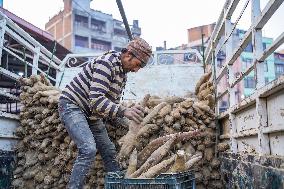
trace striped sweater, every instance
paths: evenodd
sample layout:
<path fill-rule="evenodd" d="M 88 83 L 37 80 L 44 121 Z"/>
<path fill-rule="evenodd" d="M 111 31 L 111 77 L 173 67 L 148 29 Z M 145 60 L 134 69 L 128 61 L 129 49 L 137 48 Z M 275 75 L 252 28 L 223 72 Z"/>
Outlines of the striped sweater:
<path fill-rule="evenodd" d="M 127 78 L 126 73 L 124 72 L 120 58 L 120 52 L 110 51 L 99 57 L 95 59 L 83 67 L 82 71 L 74 77 L 72 81 L 68 84 L 62 92 L 60 99 L 64 98 L 70 100 L 77 105 L 82 108 L 86 115 L 89 119 L 94 120 L 104 117 L 114 118 L 121 115 L 124 107 L 118 104 L 121 97 L 122 91 L 125 86 Z"/>

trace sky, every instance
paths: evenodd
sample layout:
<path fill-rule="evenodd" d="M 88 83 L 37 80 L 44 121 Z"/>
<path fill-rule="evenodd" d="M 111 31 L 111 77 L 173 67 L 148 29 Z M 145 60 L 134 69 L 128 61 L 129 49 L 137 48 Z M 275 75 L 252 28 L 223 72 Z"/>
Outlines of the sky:
<path fill-rule="evenodd" d="M 176 47 L 187 43 L 188 39 L 187 34 L 187 29 L 198 26 L 210 24 L 217 21 L 223 6 L 226 0 L 177 0 L 173 1 L 167 0 L 122 0 L 124 8 L 129 24 L 135 19 L 139 20 L 139 24 L 142 31 L 142 36 L 153 47 L 163 46 L 163 41 L 167 41 L 167 48 Z M 4 0 L 3 7 L 29 22 L 42 29 L 44 28 L 49 19 L 63 9 L 63 0 Z M 282 4 L 263 31 L 264 36 L 275 38 L 281 34 L 284 30 L 284 23 L 282 20 L 284 17 L 284 4 Z M 93 0 L 91 3 L 91 9 L 99 10 L 105 13 L 112 14 L 115 19 L 122 20 L 115 0 Z M 241 18 L 237 27 L 243 29 L 248 29 L 251 23 L 250 20 L 250 5 L 249 5 Z M 240 0 L 240 3 L 231 20 L 235 22 L 246 0 Z M 261 0 L 261 9 L 265 6 L 268 0 Z"/>

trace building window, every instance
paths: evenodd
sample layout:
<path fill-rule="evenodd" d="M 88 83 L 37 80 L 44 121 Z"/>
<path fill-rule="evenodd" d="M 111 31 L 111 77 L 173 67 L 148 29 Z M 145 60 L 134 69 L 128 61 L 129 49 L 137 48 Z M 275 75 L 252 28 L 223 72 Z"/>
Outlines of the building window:
<path fill-rule="evenodd" d="M 75 24 L 76 26 L 80 26 L 88 28 L 88 17 L 83 16 L 79 15 L 75 15 Z"/>
<path fill-rule="evenodd" d="M 262 63 L 264 63 L 264 71 L 267 72 L 268 72 L 268 62 L 266 60 Z"/>
<path fill-rule="evenodd" d="M 262 43 L 263 49 L 264 51 L 266 48 L 267 44 L 266 43 Z"/>
<path fill-rule="evenodd" d="M 125 30 L 114 28 L 114 35 L 123 36 L 127 36 L 127 34 Z"/>
<path fill-rule="evenodd" d="M 244 50 L 246 52 L 253 52 L 253 47 L 251 43 L 250 42 Z"/>
<path fill-rule="evenodd" d="M 280 75 L 284 74 L 284 64 L 275 64 L 275 73 L 277 79 Z"/>
<path fill-rule="evenodd" d="M 88 37 L 86 37 L 75 35 L 75 46 L 80 47 L 82 47 L 89 48 Z"/>
<path fill-rule="evenodd" d="M 255 88 L 255 81 L 253 77 L 246 77 L 244 80 L 245 89 L 246 88 Z"/>
<path fill-rule="evenodd" d="M 252 65 L 253 59 L 249 58 L 242 58 L 243 63 L 243 67 L 246 69 L 250 67 Z"/>
<path fill-rule="evenodd" d="M 92 17 L 91 22 L 91 28 L 92 30 L 104 33 L 106 33 L 106 22 L 100 20 L 94 19 Z"/>
<path fill-rule="evenodd" d="M 91 48 L 94 49 L 103 51 L 107 51 L 111 49 L 111 42 L 104 41 L 96 39 L 91 39 Z"/>
<path fill-rule="evenodd" d="M 217 58 L 217 65 L 220 69 L 222 67 L 223 63 L 223 59 L 221 59 Z"/>
<path fill-rule="evenodd" d="M 265 84 L 269 83 L 269 78 L 267 77 L 265 77 Z"/>

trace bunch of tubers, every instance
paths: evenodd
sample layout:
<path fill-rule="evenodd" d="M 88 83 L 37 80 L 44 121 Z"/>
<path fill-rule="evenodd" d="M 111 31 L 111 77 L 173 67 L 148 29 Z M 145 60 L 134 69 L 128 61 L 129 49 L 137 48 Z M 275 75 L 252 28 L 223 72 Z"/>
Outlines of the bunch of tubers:
<path fill-rule="evenodd" d="M 154 178 L 162 173 L 171 173 L 182 172 L 187 170 L 194 169 L 197 183 L 197 188 L 222 188 L 219 169 L 220 162 L 215 151 L 216 145 L 216 131 L 214 109 L 214 87 L 210 79 L 212 73 L 206 73 L 201 77 L 196 86 L 196 97 L 184 98 L 175 96 L 163 98 L 155 96 L 146 95 L 140 104 L 145 107 L 146 115 L 141 124 L 137 124 L 130 121 L 127 134 L 118 140 L 119 148 L 118 158 L 123 168 L 127 170 L 125 178 Z"/>
<path fill-rule="evenodd" d="M 58 189 L 62 188 L 66 188 L 69 178 L 77 153 L 76 146 L 69 136 L 60 120 L 58 112 L 58 102 L 60 91 L 55 87 L 42 75 L 34 75 L 29 78 L 21 78 L 19 81 L 22 91 L 20 95 L 20 99 L 23 106 L 20 113 L 20 127 L 17 128 L 16 133 L 21 139 L 18 143 L 16 149 L 17 159 L 17 163 L 12 184 L 14 188 L 34 188 L 32 189 L 54 188 Z M 103 180 L 104 174 L 103 167 L 100 156 L 97 156 L 86 181 L 85 188 L 103 188 L 104 178 Z"/>
<path fill-rule="evenodd" d="M 122 123 L 113 121 L 106 125 L 110 137 L 117 147 L 118 159 L 122 168 L 126 170 L 125 178 L 153 178 L 162 173 L 173 173 L 194 169 L 198 188 L 222 188 L 219 170 L 220 163 L 216 155 L 216 142 L 214 107 L 214 87 L 210 79 L 212 73 L 206 73 L 199 81 L 196 86 L 196 97 L 184 98 L 175 96 L 163 98 L 155 96 L 146 95 L 140 104 L 145 108 L 146 114 L 141 125 L 128 120 Z M 29 78 L 20 78 L 22 92 L 20 96 L 21 102 L 24 106 L 20 114 L 20 120 L 21 124 L 16 133 L 21 139 L 17 146 L 17 167 L 14 171 L 13 188 L 66 188 L 77 153 L 76 146 L 67 133 L 59 118 L 58 111 L 58 99 L 61 92 L 55 87 L 42 75 L 36 75 Z M 86 179 L 84 188 L 104 188 L 104 169 L 101 157 L 98 154 Z M 129 102 L 128 106 L 134 105 Z"/>

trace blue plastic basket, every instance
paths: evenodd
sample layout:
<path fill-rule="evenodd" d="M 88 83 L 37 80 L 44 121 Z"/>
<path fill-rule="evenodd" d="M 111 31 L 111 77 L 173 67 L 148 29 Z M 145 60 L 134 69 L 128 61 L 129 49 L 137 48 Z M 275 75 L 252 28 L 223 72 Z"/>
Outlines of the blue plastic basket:
<path fill-rule="evenodd" d="M 194 172 L 191 170 L 186 172 L 178 173 L 170 173 L 162 174 L 156 178 L 146 179 L 125 179 L 124 176 L 124 172 L 111 172 L 106 174 L 105 179 L 105 189 L 195 189 L 195 181 Z"/>

